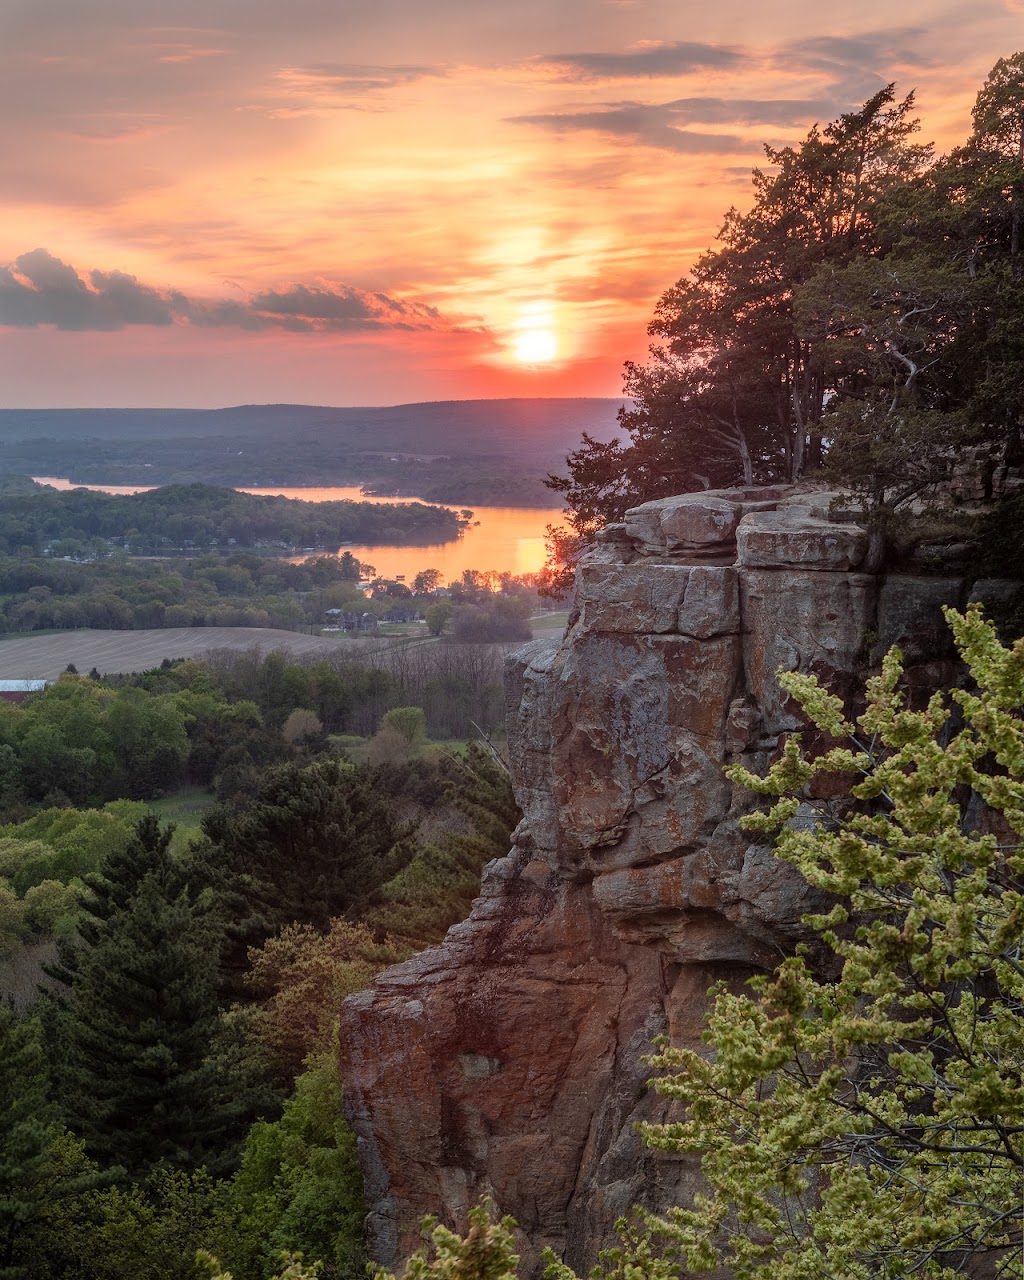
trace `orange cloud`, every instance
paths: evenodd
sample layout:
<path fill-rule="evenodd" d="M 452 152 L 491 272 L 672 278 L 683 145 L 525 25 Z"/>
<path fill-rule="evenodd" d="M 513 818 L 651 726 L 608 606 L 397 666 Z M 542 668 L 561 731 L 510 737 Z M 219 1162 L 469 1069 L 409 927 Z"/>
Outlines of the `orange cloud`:
<path fill-rule="evenodd" d="M 399 298 L 338 283 L 293 284 L 243 298 L 190 298 L 176 290 L 161 290 L 145 284 L 127 272 L 92 270 L 87 277 L 43 248 L 20 255 L 14 262 L 0 269 L 0 325 L 18 328 L 49 326 L 68 331 L 116 331 L 131 326 L 162 326 L 180 323 L 203 327 L 231 327 L 247 330 L 278 328 L 297 333 L 347 333 L 382 329 L 405 330 L 449 328 L 436 308 L 417 301 Z"/>

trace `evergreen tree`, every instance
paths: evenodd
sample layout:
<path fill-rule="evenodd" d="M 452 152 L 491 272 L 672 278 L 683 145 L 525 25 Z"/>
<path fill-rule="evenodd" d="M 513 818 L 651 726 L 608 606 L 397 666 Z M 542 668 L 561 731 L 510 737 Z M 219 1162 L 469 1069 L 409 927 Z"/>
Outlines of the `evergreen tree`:
<path fill-rule="evenodd" d="M 47 1147 L 55 1135 L 54 1115 L 47 1096 L 47 1074 L 38 1023 L 20 1022 L 10 1004 L 0 1004 L 0 1277 L 15 1276 L 17 1272 L 11 1270 L 18 1237 L 37 1210 L 36 1190 Z"/>
<path fill-rule="evenodd" d="M 18 1262 L 23 1258 L 23 1245 L 42 1215 L 63 1200 L 96 1186 L 101 1179 L 80 1160 L 62 1161 L 60 1147 L 64 1141 L 48 1091 L 48 1075 L 39 1022 L 34 1019 L 19 1019 L 10 1004 L 0 1004 L 0 1280 L 15 1280 L 28 1274 Z"/>
<path fill-rule="evenodd" d="M 60 964 L 51 970 L 50 974 L 69 986 L 76 966 L 79 946 L 93 947 L 104 937 L 112 919 L 128 907 L 147 875 L 156 874 L 170 895 L 183 890 L 188 882 L 184 867 L 170 856 L 170 844 L 174 829 L 172 825 L 162 832 L 156 815 L 146 814 L 138 823 L 132 837 L 123 847 L 111 846 L 106 854 L 100 871 L 88 873 L 81 878 L 86 889 L 80 899 L 80 915 L 77 927 L 78 941 L 64 943 L 60 950 Z"/>
<path fill-rule="evenodd" d="M 854 112 L 809 133 L 799 146 L 765 150 L 773 170 L 754 173 L 754 199 L 749 212 L 728 211 L 716 246 L 659 300 L 649 331 L 656 340 L 647 365 L 626 364 L 623 439 L 605 444 L 588 439 L 567 458 L 568 472 L 547 482 L 567 499 L 567 528 L 549 529 L 548 595 L 567 588 L 581 547 L 598 528 L 647 500 L 708 487 L 796 480 L 826 460 L 832 479 L 861 498 L 876 534 L 872 555 L 882 557 L 890 515 L 922 494 L 941 492 L 955 471 L 961 446 L 984 445 L 994 466 L 1024 461 L 1024 266 L 1024 53 L 997 62 L 976 100 L 973 131 L 966 144 L 931 165 L 929 148 L 916 142 L 911 97 L 897 101 L 891 84 Z"/>
<path fill-rule="evenodd" d="M 794 308 L 795 292 L 826 262 L 833 270 L 877 248 L 876 211 L 888 191 L 919 173 L 929 156 L 929 148 L 914 141 L 913 96 L 898 102 L 891 84 L 863 104 L 822 129 L 815 127 L 798 147 L 765 148 L 772 172 L 753 172 L 754 202 L 749 212 L 728 211 L 719 235 L 720 247 L 702 254 L 689 274 L 661 296 L 648 332 L 657 340 L 649 367 L 627 363 L 625 389 L 633 402 L 619 413 L 631 443 L 619 448 L 588 441 L 570 459 L 570 477 L 552 478 L 551 486 L 565 493 L 571 509 L 596 496 L 605 519 L 619 519 L 625 507 L 665 494 L 721 484 L 795 479 L 817 461 L 820 422 L 832 390 L 815 344 L 800 332 Z"/>
<path fill-rule="evenodd" d="M 954 475 L 962 445 L 983 445 L 991 466 L 1020 463 L 1024 397 L 1020 373 L 1024 355 L 1024 290 L 1020 278 L 1020 207 L 1024 189 L 1024 54 L 997 63 L 976 100 L 972 137 L 913 181 L 890 190 L 878 205 L 878 244 L 845 264 L 826 263 L 797 291 L 796 310 L 799 328 L 827 358 L 833 392 L 820 426 L 829 443 L 828 468 L 835 480 L 862 498 L 880 539 L 890 515 L 909 500 L 938 491 Z M 979 466 L 978 479 L 985 483 L 986 470 Z"/>
<path fill-rule="evenodd" d="M 161 832 L 155 819 L 145 818 L 128 848 L 106 860 L 102 876 L 92 878 L 78 945 L 67 955 L 61 975 L 68 987 L 59 1029 L 65 1058 L 63 1090 L 67 1119 L 96 1158 L 138 1174 L 158 1165 L 187 1168 L 229 1162 L 233 1111 L 209 1055 L 218 1016 L 215 988 L 217 938 L 182 865 L 169 853 L 170 832 Z"/>
<path fill-rule="evenodd" d="M 396 873 L 412 856 L 411 832 L 388 799 L 374 788 L 370 770 L 329 758 L 304 767 L 291 764 L 267 772 L 255 797 L 242 808 L 221 807 L 207 814 L 202 824 L 208 842 L 195 854 L 217 869 L 217 911 L 228 929 L 223 962 L 229 987 L 247 967 L 247 949 L 261 944 L 283 926 L 294 921 L 326 929 L 331 919 L 342 915 Z"/>
<path fill-rule="evenodd" d="M 136 1176 L 159 1163 L 187 1169 L 221 1161 L 230 1121 L 221 1085 L 207 1059 L 218 1015 L 214 988 L 215 956 L 205 924 L 183 894 L 169 899 L 156 873 L 148 874 L 126 910 L 113 917 L 103 937 L 81 955 L 67 1007 L 69 1055 L 68 1107 L 71 1126 L 85 1138 L 89 1152 L 104 1163 L 119 1164 Z"/>

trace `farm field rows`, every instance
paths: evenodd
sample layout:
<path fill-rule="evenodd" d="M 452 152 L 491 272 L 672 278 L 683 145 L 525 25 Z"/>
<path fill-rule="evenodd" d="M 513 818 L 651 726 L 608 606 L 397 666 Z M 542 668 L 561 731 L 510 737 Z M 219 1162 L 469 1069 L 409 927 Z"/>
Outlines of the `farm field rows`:
<path fill-rule="evenodd" d="M 246 650 L 255 647 L 264 652 L 280 648 L 298 655 L 343 650 L 348 656 L 382 647 L 379 640 L 309 636 L 302 633 L 272 628 L 193 627 L 144 630 L 74 630 L 44 634 L 16 634 L 0 639 L 0 678 L 29 678 L 54 679 L 72 663 L 83 674 L 94 668 L 102 674 L 142 671 L 159 665 L 164 659 L 196 657 L 216 649 Z"/>

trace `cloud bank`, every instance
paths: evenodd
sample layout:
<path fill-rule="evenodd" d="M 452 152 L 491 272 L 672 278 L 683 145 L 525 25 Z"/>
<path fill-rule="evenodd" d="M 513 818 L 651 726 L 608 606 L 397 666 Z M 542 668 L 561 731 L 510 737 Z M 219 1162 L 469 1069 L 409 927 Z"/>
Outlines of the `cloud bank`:
<path fill-rule="evenodd" d="M 653 42 L 644 47 L 620 52 L 589 52 L 551 54 L 539 59 L 538 63 L 562 72 L 567 79 L 598 79 L 647 78 L 681 76 L 697 71 L 716 69 L 732 70 L 749 60 L 749 56 L 729 47 L 703 43 L 678 41 L 669 43 Z"/>
<path fill-rule="evenodd" d="M 449 328 L 435 307 L 336 282 L 300 283 L 251 295 L 247 299 L 217 298 L 191 298 L 178 291 L 157 289 L 124 272 L 92 270 L 84 275 L 42 247 L 23 254 L 0 270 L 0 326 L 19 328 L 51 327 L 66 331 L 116 331 L 132 326 L 160 326 L 187 324 L 204 327 L 232 327 L 250 330 L 282 329 L 292 332 L 349 332 L 383 330 L 436 330 Z"/>
<path fill-rule="evenodd" d="M 730 133 L 701 132 L 690 125 L 721 126 L 737 129 L 764 126 L 776 129 L 802 128 L 856 107 L 885 84 L 893 64 L 923 69 L 934 65 L 934 58 L 923 50 L 928 32 L 921 28 L 906 26 L 885 31 L 866 31 L 854 36 L 814 36 L 760 49 L 692 42 L 655 43 L 621 52 L 548 54 L 534 61 L 533 66 L 555 70 L 563 81 L 592 82 L 653 79 L 682 79 L 696 72 L 720 72 L 732 77 L 813 78 L 819 82 L 811 98 L 707 96 L 678 97 L 668 101 L 625 100 L 512 116 L 510 121 L 560 133 L 571 131 L 594 132 L 682 155 L 731 154 L 752 151 L 751 141 Z"/>
<path fill-rule="evenodd" d="M 694 97 L 659 103 L 624 102 L 604 104 L 596 109 L 515 116 L 511 121 L 559 132 L 574 130 L 591 131 L 627 138 L 638 144 L 684 154 L 732 154 L 750 152 L 752 143 L 735 135 L 700 132 L 683 127 L 693 124 L 746 126 L 764 124 L 775 127 L 808 124 L 830 114 L 831 105 L 825 100 L 788 99 L 753 100 Z"/>
<path fill-rule="evenodd" d="M 682 154 L 720 154 L 750 151 L 750 144 L 736 136 L 683 130 L 676 126 L 683 121 L 675 116 L 671 104 L 645 104 L 634 101 L 607 105 L 594 110 L 549 113 L 511 117 L 511 122 L 535 126 L 558 132 L 575 131 L 591 131 L 628 139 L 640 145 L 658 148 Z"/>

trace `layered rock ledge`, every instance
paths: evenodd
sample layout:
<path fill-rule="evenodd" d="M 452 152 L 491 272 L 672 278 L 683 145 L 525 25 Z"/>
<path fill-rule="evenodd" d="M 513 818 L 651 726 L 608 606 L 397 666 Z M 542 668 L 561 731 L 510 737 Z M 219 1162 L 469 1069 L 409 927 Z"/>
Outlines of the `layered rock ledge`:
<path fill-rule="evenodd" d="M 371 989 L 344 1002 L 341 1023 L 342 1069 L 365 1176 L 371 1251 L 376 1260 L 394 1267 L 418 1245 L 420 1219 L 429 1212 L 458 1227 L 482 1193 L 519 1221 L 525 1262 L 536 1271 L 541 1248 L 551 1247 L 583 1275 L 614 1237 L 613 1222 L 637 1202 L 656 1209 L 688 1200 L 695 1187 L 695 1163 L 645 1150 L 633 1130 L 637 1120 L 662 1118 L 665 1105 L 648 1089 L 643 1058 L 658 1035 L 696 1047 L 713 982 L 741 983 L 752 971 L 772 965 L 802 937 L 801 917 L 810 907 L 803 880 L 738 828 L 751 798 L 735 792 L 721 771 L 733 759 L 761 772 L 797 720 L 774 675 L 779 668 L 814 672 L 841 695 L 855 690 L 866 667 L 895 642 L 910 658 L 909 678 L 927 689 L 952 679 L 953 657 L 940 606 L 998 596 L 1001 584 L 956 577 L 878 576 L 858 571 L 868 547 L 865 530 L 831 514 L 831 495 L 765 488 L 690 494 L 645 504 L 605 531 L 579 568 L 574 612 L 562 641 L 534 641 L 514 654 L 507 673 L 508 726 L 514 787 L 524 814 L 509 855 L 488 865 L 470 918 L 450 931 L 443 944 L 383 973 Z"/>

